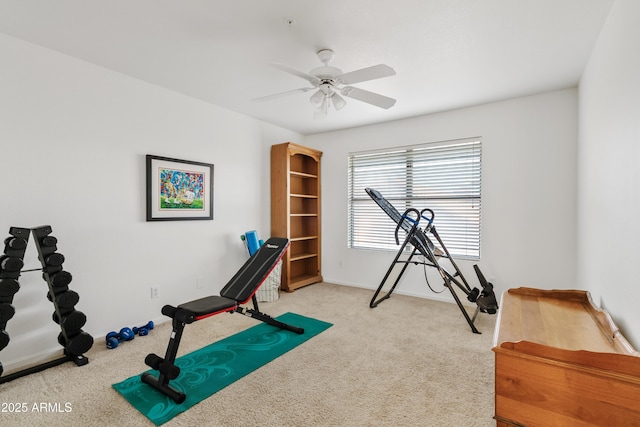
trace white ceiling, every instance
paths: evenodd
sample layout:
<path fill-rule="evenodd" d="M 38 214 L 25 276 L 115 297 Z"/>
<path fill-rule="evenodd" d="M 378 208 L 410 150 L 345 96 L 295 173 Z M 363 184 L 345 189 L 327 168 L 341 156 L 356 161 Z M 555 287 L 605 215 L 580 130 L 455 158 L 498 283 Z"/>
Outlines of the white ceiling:
<path fill-rule="evenodd" d="M 0 0 L 0 32 L 101 66 L 304 134 L 310 134 L 404 118 L 563 88 L 576 86 L 614 0 L 225 0 Z M 346 72 L 381 63 L 394 67 L 397 75 L 353 85 L 397 99 L 397 104 L 387 111 L 349 98 L 346 107 L 339 111 L 332 110 L 324 119 L 316 119 L 308 97 L 314 92 L 298 93 L 267 102 L 251 102 L 253 98 L 307 86 L 306 81 L 268 65 L 277 62 L 306 73 L 321 64 L 315 53 L 324 47 L 336 51 L 332 64 Z"/>

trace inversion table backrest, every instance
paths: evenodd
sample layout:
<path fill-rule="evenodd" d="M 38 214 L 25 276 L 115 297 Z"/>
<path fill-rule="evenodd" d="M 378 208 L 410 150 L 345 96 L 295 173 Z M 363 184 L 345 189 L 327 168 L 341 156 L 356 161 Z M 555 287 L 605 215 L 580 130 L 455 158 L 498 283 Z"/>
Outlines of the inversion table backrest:
<path fill-rule="evenodd" d="M 366 192 L 395 223 L 400 225 L 403 230 L 408 233 L 412 230 L 414 223 L 408 218 L 402 215 L 388 200 L 383 197 L 381 193 L 374 189 L 370 188 L 365 188 Z M 422 232 L 414 233 L 412 240 L 412 244 L 426 257 L 431 258 L 426 248 L 433 250 L 434 246 L 428 237 Z"/>
<path fill-rule="evenodd" d="M 220 293 L 220 296 L 231 299 L 243 304 L 249 301 L 262 283 L 275 267 L 289 246 L 289 239 L 273 237 L 267 240 L 254 255 L 248 259 L 245 263 L 223 288 Z"/>
<path fill-rule="evenodd" d="M 381 193 L 374 189 L 370 188 L 364 188 L 367 193 L 379 206 L 396 224 L 400 224 L 404 231 L 408 233 L 412 229 L 413 225 L 408 218 L 402 216 L 398 210 L 386 199 L 382 195 Z"/>

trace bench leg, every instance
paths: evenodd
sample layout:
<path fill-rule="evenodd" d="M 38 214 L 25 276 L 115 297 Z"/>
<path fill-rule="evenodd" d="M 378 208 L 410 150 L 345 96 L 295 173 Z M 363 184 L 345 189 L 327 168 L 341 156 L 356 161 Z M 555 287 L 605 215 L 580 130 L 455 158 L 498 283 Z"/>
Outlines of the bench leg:
<path fill-rule="evenodd" d="M 176 378 L 180 374 L 180 369 L 174 365 L 178 349 L 185 325 L 186 324 L 175 316 L 172 321 L 173 329 L 167 348 L 164 359 L 152 353 L 145 358 L 145 363 L 149 366 L 159 371 L 159 375 L 157 378 L 149 373 L 143 373 L 141 379 L 144 383 L 148 384 L 166 395 L 179 404 L 183 402 L 186 398 L 185 394 L 177 390 L 169 385 L 169 381 Z"/>
<path fill-rule="evenodd" d="M 281 329 L 288 330 L 300 334 L 304 334 L 304 329 L 287 324 L 277 320 L 268 315 L 257 310 L 244 307 L 237 307 L 236 312 L 244 315 L 258 320 Z"/>

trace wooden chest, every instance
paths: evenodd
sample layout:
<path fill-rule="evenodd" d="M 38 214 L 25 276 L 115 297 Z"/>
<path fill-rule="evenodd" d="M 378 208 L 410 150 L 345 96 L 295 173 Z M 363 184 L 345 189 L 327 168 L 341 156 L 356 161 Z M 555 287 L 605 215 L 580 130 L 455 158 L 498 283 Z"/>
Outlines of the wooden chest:
<path fill-rule="evenodd" d="M 608 314 L 594 305 L 588 292 L 573 290 L 548 291 L 529 288 L 517 288 L 504 292 L 494 335 L 493 350 L 495 354 L 495 419 L 498 427 L 514 426 L 543 427 L 568 426 L 640 426 L 640 355 L 622 335 Z"/>

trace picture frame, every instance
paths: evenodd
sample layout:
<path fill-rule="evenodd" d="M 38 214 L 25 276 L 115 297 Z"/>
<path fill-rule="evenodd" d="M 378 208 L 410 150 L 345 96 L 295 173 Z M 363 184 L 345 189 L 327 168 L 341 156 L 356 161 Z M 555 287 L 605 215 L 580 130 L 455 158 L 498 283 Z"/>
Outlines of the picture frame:
<path fill-rule="evenodd" d="M 214 194 L 214 164 L 158 156 L 147 154 L 146 159 L 146 221 L 209 220 L 213 220 Z"/>

